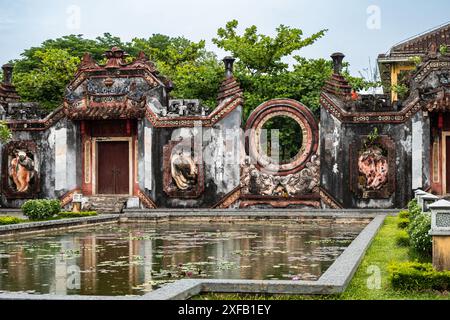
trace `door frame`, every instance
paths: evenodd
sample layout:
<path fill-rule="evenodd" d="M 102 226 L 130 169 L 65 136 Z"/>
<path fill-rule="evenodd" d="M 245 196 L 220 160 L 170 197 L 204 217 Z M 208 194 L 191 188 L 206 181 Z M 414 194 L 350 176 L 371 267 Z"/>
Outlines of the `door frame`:
<path fill-rule="evenodd" d="M 443 131 L 441 135 L 442 147 L 441 163 L 442 175 L 442 187 L 443 195 L 445 195 L 449 194 L 448 190 L 447 189 L 447 161 L 446 157 L 447 143 L 447 137 L 450 137 L 450 131 Z"/>
<path fill-rule="evenodd" d="M 128 160 L 129 168 L 129 192 L 125 195 L 132 196 L 133 194 L 133 156 L 132 158 L 133 152 L 133 137 L 96 137 L 92 139 L 93 141 L 93 159 L 92 163 L 94 164 L 92 182 L 92 195 L 98 195 L 98 143 L 119 142 L 124 142 L 122 141 L 128 142 L 129 156 L 129 162 Z M 119 194 L 116 196 L 120 196 Z"/>

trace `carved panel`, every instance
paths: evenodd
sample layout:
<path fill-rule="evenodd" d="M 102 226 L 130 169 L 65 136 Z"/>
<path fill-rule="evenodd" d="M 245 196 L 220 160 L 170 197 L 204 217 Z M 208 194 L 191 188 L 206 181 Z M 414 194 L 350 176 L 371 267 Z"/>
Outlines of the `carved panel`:
<path fill-rule="evenodd" d="M 355 193 L 359 199 L 385 199 L 390 197 L 395 191 L 396 168 L 395 157 L 395 145 L 391 138 L 387 136 L 380 136 L 371 143 L 368 143 L 368 136 L 359 136 L 350 146 L 350 175 L 351 191 Z"/>
<path fill-rule="evenodd" d="M 191 199 L 198 198 L 204 192 L 204 179 L 203 162 L 201 152 L 198 154 L 193 154 L 193 147 L 191 141 L 189 145 L 183 144 L 183 139 L 175 141 L 170 141 L 163 149 L 163 187 L 165 192 L 169 197 L 176 198 Z"/>
<path fill-rule="evenodd" d="M 4 146 L 3 152 L 3 192 L 7 199 L 26 199 L 35 198 L 40 189 L 39 178 L 39 164 L 36 144 L 32 141 L 13 141 Z"/>

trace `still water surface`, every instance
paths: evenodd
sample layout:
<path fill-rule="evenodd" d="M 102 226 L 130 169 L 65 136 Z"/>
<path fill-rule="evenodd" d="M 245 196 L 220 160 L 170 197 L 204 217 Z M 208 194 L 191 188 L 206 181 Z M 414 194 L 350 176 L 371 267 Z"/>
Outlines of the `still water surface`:
<path fill-rule="evenodd" d="M 236 223 L 201 223 L 125 224 L 94 227 L 73 231 L 0 240 L 0 291 L 16 291 L 32 293 L 43 293 L 93 295 L 141 295 L 172 281 L 185 278 L 246 279 L 280 279 L 317 280 L 367 224 L 344 224 L 311 220 L 301 224 L 293 222 L 266 222 L 246 224 Z"/>

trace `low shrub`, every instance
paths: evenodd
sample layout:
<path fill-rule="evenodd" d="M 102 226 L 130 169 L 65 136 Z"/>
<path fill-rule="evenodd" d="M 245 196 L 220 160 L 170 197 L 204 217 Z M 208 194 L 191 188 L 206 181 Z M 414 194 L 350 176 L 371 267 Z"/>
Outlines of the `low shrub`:
<path fill-rule="evenodd" d="M 408 228 L 409 224 L 410 224 L 410 220 L 407 218 L 401 218 L 399 219 L 397 224 L 399 229 L 404 229 Z"/>
<path fill-rule="evenodd" d="M 43 220 L 51 218 L 55 215 L 59 213 L 61 209 L 61 206 L 59 200 L 38 199 L 36 200 L 29 200 L 24 203 L 21 208 L 24 215 L 28 217 L 31 220 Z"/>
<path fill-rule="evenodd" d="M 54 215 L 58 214 L 61 210 L 61 204 L 59 200 L 53 199 L 55 200 L 44 200 L 48 202 L 48 207 L 49 205 L 52 214 Z"/>
<path fill-rule="evenodd" d="M 408 229 L 408 235 L 409 233 L 411 247 L 418 253 L 426 256 L 430 256 L 432 252 L 432 238 L 429 234 L 431 227 L 431 217 L 429 213 L 425 213 L 418 215 L 415 219 L 410 222 Z"/>
<path fill-rule="evenodd" d="M 408 234 L 406 230 L 401 230 L 397 233 L 396 238 L 396 244 L 401 247 L 408 247 L 410 244 L 410 239 Z"/>
<path fill-rule="evenodd" d="M 418 216 L 422 214 L 422 210 L 419 205 L 418 205 L 416 200 L 412 200 L 408 205 L 409 217 L 410 220 L 413 220 Z"/>
<path fill-rule="evenodd" d="M 96 216 L 98 212 L 94 211 L 86 211 L 84 212 L 59 212 L 58 215 L 59 217 L 64 218 L 72 218 L 83 217 Z"/>
<path fill-rule="evenodd" d="M 408 219 L 410 218 L 410 214 L 408 210 L 402 210 L 404 211 L 400 211 L 398 215 L 399 218 L 402 219 Z"/>
<path fill-rule="evenodd" d="M 406 262 L 402 263 L 391 263 L 388 268 L 391 284 L 394 289 L 417 291 L 432 290 L 445 291 L 450 289 L 450 271 L 446 271 L 440 272 L 436 271 L 430 263 Z"/>
<path fill-rule="evenodd" d="M 22 222 L 23 220 L 16 217 L 10 216 L 3 216 L 1 217 L 0 218 L 0 225 L 4 225 L 17 224 Z"/>

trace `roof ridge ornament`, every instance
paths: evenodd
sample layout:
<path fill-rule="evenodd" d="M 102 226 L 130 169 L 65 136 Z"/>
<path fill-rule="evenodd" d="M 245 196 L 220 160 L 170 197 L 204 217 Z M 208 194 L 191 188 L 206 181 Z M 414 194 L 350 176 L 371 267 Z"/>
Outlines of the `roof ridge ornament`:
<path fill-rule="evenodd" d="M 98 66 L 98 65 L 93 58 L 91 54 L 86 52 L 83 56 L 81 61 L 79 69 L 88 69 L 97 68 Z"/>
<path fill-rule="evenodd" d="M 128 56 L 128 54 L 123 50 L 118 47 L 115 46 L 111 48 L 111 50 L 106 51 L 104 55 L 108 60 L 105 66 L 103 67 L 106 69 L 117 69 L 125 65 L 126 64 L 124 58 Z"/>
<path fill-rule="evenodd" d="M 326 92 L 337 96 L 346 97 L 351 97 L 352 89 L 348 82 L 342 74 L 344 54 L 339 52 L 336 52 L 331 55 L 333 62 L 333 74 L 329 80 L 327 80 L 323 89 Z"/>

